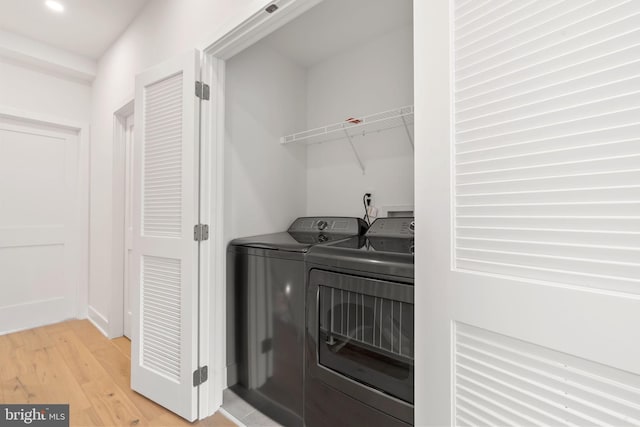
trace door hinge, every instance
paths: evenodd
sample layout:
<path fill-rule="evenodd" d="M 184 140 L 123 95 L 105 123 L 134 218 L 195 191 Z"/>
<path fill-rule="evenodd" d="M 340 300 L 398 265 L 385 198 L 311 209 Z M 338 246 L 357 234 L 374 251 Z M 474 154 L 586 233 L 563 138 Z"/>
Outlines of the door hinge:
<path fill-rule="evenodd" d="M 210 98 L 210 89 L 209 85 L 204 83 L 200 81 L 196 81 L 195 84 L 195 93 L 197 97 L 203 100 L 209 100 Z"/>
<path fill-rule="evenodd" d="M 204 366 L 195 370 L 193 374 L 193 386 L 196 387 L 202 384 L 207 381 L 208 377 L 208 366 Z"/>
<path fill-rule="evenodd" d="M 196 224 L 194 227 L 194 240 L 197 241 L 204 241 L 208 240 L 209 236 L 209 226 L 206 224 Z"/>

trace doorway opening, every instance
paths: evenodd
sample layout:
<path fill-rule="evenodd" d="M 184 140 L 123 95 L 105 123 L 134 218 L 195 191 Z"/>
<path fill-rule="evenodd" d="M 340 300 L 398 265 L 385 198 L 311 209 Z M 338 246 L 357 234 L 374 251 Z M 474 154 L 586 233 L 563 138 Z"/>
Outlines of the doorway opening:
<path fill-rule="evenodd" d="M 307 148 L 302 144 L 280 146 L 280 137 L 302 131 L 309 122 L 307 115 L 313 113 L 311 127 L 409 105 L 413 102 L 411 51 L 412 41 L 411 14 L 407 12 L 408 20 L 398 16 L 397 26 L 374 30 L 354 44 L 350 56 L 341 50 L 321 59 L 319 46 L 316 58 L 307 58 L 309 66 L 300 66 L 294 58 L 285 59 L 281 53 L 298 51 L 292 40 L 307 40 L 303 37 L 283 36 L 286 24 L 296 25 L 295 18 L 312 19 L 306 13 L 321 2 L 276 1 L 277 13 L 261 10 L 230 31 L 221 31 L 219 40 L 203 50 L 202 80 L 211 86 L 211 102 L 203 104 L 202 142 L 203 186 L 201 215 L 211 221 L 212 242 L 204 248 L 203 259 L 211 259 L 211 266 L 201 270 L 202 282 L 214 284 L 201 290 L 201 311 L 206 314 L 201 320 L 209 332 L 201 335 L 201 360 L 206 360 L 223 374 L 213 378 L 216 383 L 210 393 L 214 404 L 221 401 L 222 389 L 226 388 L 225 375 L 233 381 L 233 370 L 227 370 L 225 356 L 226 314 L 226 243 L 234 237 L 277 231 L 297 216 L 294 210 L 301 206 L 301 214 L 333 213 L 337 210 L 356 216 L 361 214 L 363 193 L 372 189 L 378 205 L 386 212 L 397 206 L 411 205 L 413 200 L 413 151 L 403 126 L 390 131 L 398 136 L 399 144 L 391 144 L 376 133 L 369 134 L 367 141 L 374 140 L 375 147 L 356 135 L 354 154 L 348 139 L 328 145 Z M 277 120 L 266 121 L 270 126 L 249 126 L 257 114 L 247 114 L 244 95 L 267 92 L 283 79 L 283 70 L 295 77 L 282 82 L 282 89 L 265 95 L 264 99 L 276 99 L 281 107 L 286 96 L 294 100 L 274 114 L 271 105 L 261 109 L 257 102 L 251 102 L 250 107 L 277 116 Z M 250 92 L 240 80 L 244 75 L 249 83 L 255 82 L 249 75 L 252 70 L 250 62 L 264 64 L 266 60 L 274 72 L 268 88 L 263 85 Z M 388 158 L 404 165 L 392 178 L 402 174 L 408 184 L 402 187 L 403 199 L 384 173 Z M 292 167 L 275 168 L 296 174 L 296 179 L 280 180 L 273 167 L 263 168 L 254 161 L 268 156 L 270 166 L 277 160 Z M 325 181 L 330 178 L 349 176 L 328 187 L 345 189 L 344 203 L 338 206 L 334 197 L 320 184 Z M 355 76 L 335 77 L 331 85 L 324 70 L 331 65 L 336 69 L 349 69 Z M 380 55 L 375 56 L 375 48 L 369 41 L 390 49 L 388 58 L 408 59 L 380 63 Z M 370 85 L 357 92 L 356 88 L 368 83 L 361 77 L 371 75 L 371 70 L 389 74 L 380 82 L 369 79 Z M 358 105 L 358 101 L 389 88 L 394 90 L 374 98 L 380 105 L 369 102 Z M 259 220 L 243 221 L 242 214 L 260 210 Z M 315 199 L 308 203 L 304 196 L 311 193 L 326 196 L 327 204 Z M 320 162 L 329 157 L 320 152 L 329 150 L 336 161 L 330 164 Z M 391 25 L 383 9 L 378 17 L 382 25 Z M 265 197 L 263 182 L 271 182 L 268 192 L 275 197 Z M 320 101 L 338 107 L 319 110 Z M 345 17 L 341 15 L 346 34 L 351 32 Z M 277 39 L 279 34 L 288 44 L 284 49 Z M 348 92 L 356 92 L 352 99 L 341 100 Z M 230 131 L 226 127 L 229 122 L 240 124 Z M 334 58 L 322 69 L 315 66 Z M 344 42 L 338 42 L 336 50 L 344 48 Z M 364 155 L 364 165 L 355 158 Z M 357 67 L 366 68 L 362 73 L 357 73 Z M 315 106 L 312 112 L 306 111 L 309 105 Z M 346 90 L 335 89 L 346 83 Z M 404 5 L 410 13 L 411 2 Z M 364 67 L 364 59 L 373 65 Z M 317 192 L 312 187 L 317 183 L 320 188 Z M 353 195 L 346 194 L 347 189 L 353 189 Z M 300 51 L 308 52 L 306 44 Z M 349 60 L 355 63 L 346 68 Z M 327 207 L 331 212 L 320 212 Z M 300 25 L 304 31 L 309 25 Z M 405 40 L 396 44 L 394 39 Z M 310 74 L 318 78 L 309 79 Z"/>
<path fill-rule="evenodd" d="M 130 287 L 132 236 L 132 210 L 134 127 L 134 101 L 132 99 L 114 113 L 113 123 L 114 127 L 113 156 L 113 234 L 114 241 L 113 250 L 112 312 L 110 318 L 108 334 L 110 339 L 124 335 L 131 340 L 131 326 Z"/>

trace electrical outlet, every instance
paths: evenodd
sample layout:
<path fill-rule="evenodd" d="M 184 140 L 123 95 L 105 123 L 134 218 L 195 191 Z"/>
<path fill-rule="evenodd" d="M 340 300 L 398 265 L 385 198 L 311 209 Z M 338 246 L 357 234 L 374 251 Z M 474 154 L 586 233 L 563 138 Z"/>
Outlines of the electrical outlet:
<path fill-rule="evenodd" d="M 368 206 L 373 206 L 375 205 L 374 200 L 374 191 L 371 189 L 370 189 L 366 191 L 365 194 L 369 194 L 368 201 L 369 201 Z"/>

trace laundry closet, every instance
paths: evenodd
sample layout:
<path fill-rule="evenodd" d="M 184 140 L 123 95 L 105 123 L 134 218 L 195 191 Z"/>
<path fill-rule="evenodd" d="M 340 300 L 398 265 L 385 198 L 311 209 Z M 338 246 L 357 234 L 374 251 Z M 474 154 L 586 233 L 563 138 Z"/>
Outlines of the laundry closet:
<path fill-rule="evenodd" d="M 364 274 L 366 284 L 351 303 L 346 300 L 324 310 L 335 310 L 337 320 L 342 306 L 359 314 L 362 323 L 354 329 L 376 331 L 380 338 L 357 344 L 362 370 L 369 372 L 359 382 L 360 388 L 349 396 L 338 393 L 329 399 L 323 378 L 309 383 L 309 337 L 310 307 L 307 262 L 314 243 L 344 240 L 349 232 L 354 234 L 355 246 L 365 260 L 371 247 L 362 245 L 367 224 L 381 217 L 413 217 L 414 192 L 413 119 L 413 39 L 412 0 L 326 0 L 226 61 L 225 68 L 225 204 L 225 241 L 230 243 L 227 250 L 227 384 L 242 397 L 284 425 L 319 425 L 325 422 L 325 406 L 316 403 L 334 400 L 342 405 L 335 416 L 359 413 L 360 421 L 385 419 L 386 425 L 404 425 L 413 421 L 413 224 L 410 218 L 393 218 L 401 221 L 377 228 L 389 232 L 394 226 L 408 238 L 400 240 L 409 275 L 392 279 L 398 268 Z M 382 300 L 386 311 L 396 309 L 383 317 L 390 325 L 404 317 L 404 330 L 383 327 Z M 334 358 L 336 367 L 358 363 L 342 353 Z M 327 383 L 346 381 L 353 369 L 347 367 L 343 374 L 326 379 Z M 395 381 L 409 393 L 400 399 L 390 391 Z M 392 289 L 401 289 L 405 302 L 391 301 Z M 383 335 L 390 331 L 390 347 L 384 350 Z M 406 336 L 404 354 L 398 346 L 400 336 Z M 388 374 L 399 365 L 396 381 Z M 337 279 L 334 286 L 346 283 L 344 279 Z M 383 266 L 382 258 L 371 263 Z M 375 280 L 390 280 L 383 286 Z M 393 279 L 402 282 L 394 288 Z"/>
<path fill-rule="evenodd" d="M 413 157 L 413 52 L 412 1 L 326 0 L 230 59 L 226 62 L 225 104 L 226 123 L 225 160 L 225 239 L 285 230 L 295 218 L 303 216 L 364 216 L 363 194 L 372 193 L 372 206 L 378 207 L 378 216 L 387 216 L 388 211 L 412 211 L 414 170 Z"/>

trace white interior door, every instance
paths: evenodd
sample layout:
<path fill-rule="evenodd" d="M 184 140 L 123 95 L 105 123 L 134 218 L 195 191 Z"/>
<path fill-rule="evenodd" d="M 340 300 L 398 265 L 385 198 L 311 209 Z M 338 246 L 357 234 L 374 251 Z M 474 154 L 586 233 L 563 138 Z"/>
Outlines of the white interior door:
<path fill-rule="evenodd" d="M 640 127 L 640 67 L 640 2 L 533 1 L 529 2 L 442 0 L 435 2 L 415 2 L 416 50 L 416 198 L 417 212 L 416 317 L 421 333 L 416 335 L 416 425 L 640 425 Z"/>
<path fill-rule="evenodd" d="M 0 118 L 0 292 L 0 334 L 57 322 L 78 316 L 79 277 L 82 260 L 79 252 L 80 236 L 79 146 L 78 133 L 29 121 Z"/>
<path fill-rule="evenodd" d="M 133 237 L 133 181 L 134 159 L 134 114 L 130 114 L 125 121 L 125 133 L 124 137 L 125 147 L 125 211 L 124 244 L 124 279 L 123 302 L 123 315 L 124 335 L 131 340 L 131 322 L 132 324 L 131 299 L 130 295 L 131 289 L 131 269 L 133 253 L 132 251 Z"/>
<path fill-rule="evenodd" d="M 198 219 L 198 138 L 199 100 L 195 95 L 195 83 L 199 76 L 199 52 L 190 53 L 152 68 L 137 76 L 135 102 L 135 139 L 133 251 L 132 274 L 134 278 L 131 307 L 133 312 L 131 386 L 138 392 L 191 421 L 197 418 L 197 388 L 193 384 L 193 374 L 198 366 L 198 243 L 194 241 L 194 226 Z"/>

